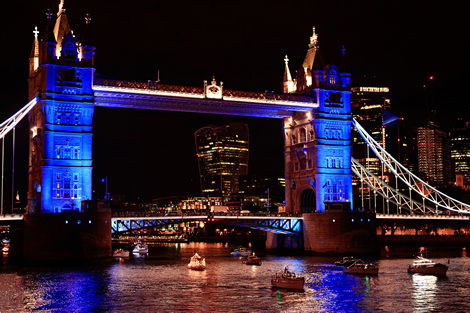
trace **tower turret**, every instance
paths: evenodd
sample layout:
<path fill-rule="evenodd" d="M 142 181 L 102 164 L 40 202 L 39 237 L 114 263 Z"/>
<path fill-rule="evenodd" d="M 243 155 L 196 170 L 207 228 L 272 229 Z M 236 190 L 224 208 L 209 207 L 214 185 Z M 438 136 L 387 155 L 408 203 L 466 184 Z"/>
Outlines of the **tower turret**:
<path fill-rule="evenodd" d="M 295 83 L 292 79 L 288 64 L 289 59 L 288 58 L 286 54 L 284 61 L 285 61 L 285 67 L 283 83 L 283 93 L 290 93 L 295 92 Z"/>
<path fill-rule="evenodd" d="M 30 54 L 29 61 L 29 78 L 33 77 L 35 73 L 39 66 L 39 45 L 38 36 L 39 32 L 36 25 L 34 32 L 33 30 L 34 36 L 34 40 L 32 49 Z"/>
<path fill-rule="evenodd" d="M 80 43 L 80 59 L 84 62 L 91 62 L 90 66 L 94 66 L 95 52 L 95 48 L 93 45 L 92 37 L 92 33 L 90 27 L 91 18 L 89 14 L 87 13 L 85 18 L 86 22 L 86 26 L 84 34 Z"/>
<path fill-rule="evenodd" d="M 41 45 L 40 43 L 41 48 L 40 59 L 40 64 L 51 62 L 56 58 L 56 48 L 57 42 L 56 44 L 55 36 L 53 30 L 52 18 L 52 14 L 50 8 L 46 13 L 47 18 L 47 22 L 46 29 L 42 38 Z"/>
<path fill-rule="evenodd" d="M 342 57 L 339 69 L 340 73 L 341 80 L 342 84 L 343 87 L 347 87 L 350 86 L 351 76 L 351 75 L 347 61 L 347 58 L 345 52 L 347 51 L 346 50 L 343 44 L 342 49 Z"/>
<path fill-rule="evenodd" d="M 57 19 L 54 28 L 54 35 L 57 43 L 56 50 L 56 57 L 60 57 L 62 41 L 64 36 L 65 36 L 71 32 L 71 28 L 68 21 L 65 11 L 66 11 L 64 7 L 64 0 L 61 0 L 59 7 L 59 10 L 57 14 Z"/>

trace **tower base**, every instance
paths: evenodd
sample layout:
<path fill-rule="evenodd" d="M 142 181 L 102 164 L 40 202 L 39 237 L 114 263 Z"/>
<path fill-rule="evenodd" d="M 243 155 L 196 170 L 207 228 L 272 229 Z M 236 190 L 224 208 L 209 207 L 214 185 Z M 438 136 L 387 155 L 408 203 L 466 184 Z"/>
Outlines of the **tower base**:
<path fill-rule="evenodd" d="M 304 248 L 306 253 L 311 254 L 345 255 L 349 254 L 372 255 L 376 255 L 380 253 L 376 233 L 376 217 L 374 213 L 308 213 L 303 215 Z"/>
<path fill-rule="evenodd" d="M 80 213 L 73 212 L 69 213 L 50 213 L 24 214 L 23 259 L 27 262 L 58 261 L 76 261 L 97 259 L 112 256 L 111 225 L 111 213 Z"/>

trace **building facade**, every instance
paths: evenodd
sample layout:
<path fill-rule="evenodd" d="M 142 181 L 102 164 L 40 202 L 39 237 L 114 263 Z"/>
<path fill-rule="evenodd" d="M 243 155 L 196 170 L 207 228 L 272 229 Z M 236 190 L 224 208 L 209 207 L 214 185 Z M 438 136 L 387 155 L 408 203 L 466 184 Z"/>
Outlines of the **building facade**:
<path fill-rule="evenodd" d="M 244 123 L 233 123 L 222 126 L 209 126 L 201 128 L 195 132 L 195 138 L 200 177 L 201 189 L 201 193 L 203 197 L 220 197 L 223 199 L 228 197 L 233 193 L 239 192 L 239 175 L 247 175 L 248 171 L 249 143 L 249 132 L 248 125 Z"/>

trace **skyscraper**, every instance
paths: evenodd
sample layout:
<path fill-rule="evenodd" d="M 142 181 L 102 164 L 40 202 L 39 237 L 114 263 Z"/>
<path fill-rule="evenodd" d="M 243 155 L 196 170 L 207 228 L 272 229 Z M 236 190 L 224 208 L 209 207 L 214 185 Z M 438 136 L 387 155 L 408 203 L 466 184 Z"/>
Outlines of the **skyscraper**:
<path fill-rule="evenodd" d="M 461 185 L 470 185 L 470 122 L 464 122 L 460 117 L 455 126 L 450 134 L 451 146 L 452 144 L 451 152 L 451 156 L 455 164 L 455 173 L 461 173 L 464 175 L 464 179 Z"/>
<path fill-rule="evenodd" d="M 416 136 L 418 157 L 418 170 L 420 174 L 425 175 L 427 181 L 433 185 L 440 185 L 447 184 L 453 181 L 455 176 L 453 161 L 451 158 L 451 145 L 446 133 L 438 129 L 437 125 L 431 121 L 426 126 L 418 127 Z"/>
<path fill-rule="evenodd" d="M 213 125 L 201 128 L 195 132 L 195 138 L 199 167 L 202 196 L 211 197 L 220 197 L 225 198 L 239 191 L 239 175 L 247 175 L 248 171 L 249 141 L 249 132 L 248 125 L 244 123 L 232 123 L 221 126 L 217 126 Z"/>

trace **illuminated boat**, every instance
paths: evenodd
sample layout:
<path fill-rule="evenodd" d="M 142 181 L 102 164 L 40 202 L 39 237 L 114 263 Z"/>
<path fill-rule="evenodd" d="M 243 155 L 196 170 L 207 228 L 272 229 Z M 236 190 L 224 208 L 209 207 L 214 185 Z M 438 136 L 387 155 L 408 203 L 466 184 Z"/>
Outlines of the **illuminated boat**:
<path fill-rule="evenodd" d="M 261 265 L 261 259 L 259 257 L 255 256 L 255 253 L 252 253 L 252 255 L 246 256 L 245 260 L 242 261 L 243 264 L 250 265 Z"/>
<path fill-rule="evenodd" d="M 148 246 L 144 244 L 140 243 L 136 245 L 133 250 L 133 253 L 137 253 L 142 254 L 148 253 Z"/>
<path fill-rule="evenodd" d="M 348 257 L 342 257 L 344 258 L 340 261 L 337 261 L 336 260 L 335 265 L 340 266 L 348 267 L 352 265 L 357 262 L 362 262 L 362 260 L 358 259 L 354 259 L 354 257 L 352 256 Z"/>
<path fill-rule="evenodd" d="M 298 276 L 293 272 L 288 271 L 286 266 L 284 272 L 278 272 L 271 277 L 271 282 L 272 286 L 276 288 L 296 290 L 302 290 L 304 289 L 304 285 L 305 279 L 303 276 Z"/>
<path fill-rule="evenodd" d="M 230 256 L 250 256 L 252 254 L 252 250 L 244 247 L 243 246 L 239 246 L 239 247 L 232 250 L 230 254 L 232 255 Z"/>
<path fill-rule="evenodd" d="M 130 252 L 121 248 L 116 250 L 113 253 L 113 257 L 116 258 L 129 258 Z"/>
<path fill-rule="evenodd" d="M 412 265 L 409 265 L 408 272 L 409 273 L 431 274 L 436 275 L 446 275 L 447 269 L 448 271 L 448 266 L 440 263 L 436 263 L 431 260 L 418 256 L 414 261 Z"/>
<path fill-rule="evenodd" d="M 196 252 L 195 255 L 191 257 L 190 262 L 188 265 L 188 268 L 194 270 L 204 270 L 206 267 L 205 259 L 201 258 Z"/>
<path fill-rule="evenodd" d="M 361 261 L 362 262 L 356 262 L 351 265 L 347 267 L 343 270 L 344 273 L 353 274 L 375 275 L 378 275 L 379 267 L 373 264 L 369 263 L 365 263 Z"/>

